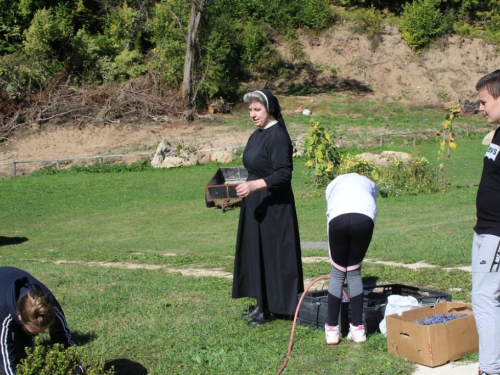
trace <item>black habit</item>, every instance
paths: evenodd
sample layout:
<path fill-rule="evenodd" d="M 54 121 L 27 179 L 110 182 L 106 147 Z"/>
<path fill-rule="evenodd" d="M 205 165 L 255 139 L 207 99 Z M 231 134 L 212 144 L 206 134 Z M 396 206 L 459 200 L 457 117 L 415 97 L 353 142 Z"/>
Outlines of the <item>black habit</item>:
<path fill-rule="evenodd" d="M 268 190 L 256 191 L 242 200 L 237 237 L 232 298 L 250 297 L 256 299 L 260 307 L 274 313 L 289 315 L 293 315 L 297 306 L 298 294 L 303 292 L 303 280 L 299 231 L 293 192 L 291 186 L 291 177 L 293 166 L 291 141 L 281 116 L 278 115 L 279 122 L 267 129 L 259 128 L 250 137 L 243 154 L 243 163 L 248 172 L 248 181 L 262 179 L 266 182 Z"/>

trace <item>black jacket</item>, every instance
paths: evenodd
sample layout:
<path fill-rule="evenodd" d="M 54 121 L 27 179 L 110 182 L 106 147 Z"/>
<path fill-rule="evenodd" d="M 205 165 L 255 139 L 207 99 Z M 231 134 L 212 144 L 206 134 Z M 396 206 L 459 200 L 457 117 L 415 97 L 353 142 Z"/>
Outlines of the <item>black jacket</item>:
<path fill-rule="evenodd" d="M 22 290 L 31 289 L 38 289 L 42 291 L 51 298 L 56 310 L 56 318 L 49 331 L 52 342 L 62 344 L 66 347 L 74 345 L 61 307 L 53 295 L 47 287 L 27 272 L 14 267 L 0 267 L 0 371 L 2 375 L 12 375 L 16 373 L 16 366 L 19 362 L 20 358 L 16 358 L 16 354 L 15 345 L 25 341 L 29 342 L 31 336 L 23 330 L 22 325 L 18 318 L 17 307 L 17 302 Z"/>

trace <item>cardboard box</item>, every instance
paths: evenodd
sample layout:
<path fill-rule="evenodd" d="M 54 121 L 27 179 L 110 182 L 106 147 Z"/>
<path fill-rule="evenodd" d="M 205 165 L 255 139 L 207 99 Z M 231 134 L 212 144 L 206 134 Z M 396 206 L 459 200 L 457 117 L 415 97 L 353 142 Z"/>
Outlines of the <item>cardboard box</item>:
<path fill-rule="evenodd" d="M 387 341 L 389 353 L 429 367 L 434 367 L 462 358 L 465 354 L 478 351 L 478 335 L 471 305 L 457 302 L 443 302 L 437 304 L 403 312 L 401 316 L 394 314 L 386 317 L 387 329 Z M 468 316 L 449 321 L 445 324 L 423 325 L 414 323 L 432 315 L 453 313 L 459 315 L 467 314 Z"/>

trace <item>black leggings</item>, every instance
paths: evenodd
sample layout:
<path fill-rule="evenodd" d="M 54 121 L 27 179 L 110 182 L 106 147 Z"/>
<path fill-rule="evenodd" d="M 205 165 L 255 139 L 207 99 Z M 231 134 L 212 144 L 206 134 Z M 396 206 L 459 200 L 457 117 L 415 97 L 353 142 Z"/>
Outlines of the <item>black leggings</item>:
<path fill-rule="evenodd" d="M 374 227 L 374 223 L 372 219 L 365 215 L 357 213 L 348 213 L 333 218 L 329 223 L 329 231 L 328 236 L 331 256 L 336 268 L 345 272 L 359 267 L 366 254 L 368 248 L 371 241 Z"/>
<path fill-rule="evenodd" d="M 328 291 L 328 325 L 333 326 L 338 325 L 338 320 L 341 302 L 341 298 L 344 280 L 347 279 L 351 309 L 352 324 L 356 326 L 362 324 L 363 302 L 363 287 L 360 270 L 362 262 L 369 246 L 373 234 L 374 224 L 373 220 L 369 217 L 365 215 L 356 213 L 350 213 L 336 216 L 329 222 L 328 231 L 331 258 L 334 263 L 332 269 Z"/>

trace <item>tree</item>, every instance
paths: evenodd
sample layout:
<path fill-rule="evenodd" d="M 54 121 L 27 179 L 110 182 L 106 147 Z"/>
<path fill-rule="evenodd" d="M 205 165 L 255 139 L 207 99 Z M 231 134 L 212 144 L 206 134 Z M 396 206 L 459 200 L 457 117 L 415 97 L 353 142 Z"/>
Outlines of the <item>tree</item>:
<path fill-rule="evenodd" d="M 192 110 L 194 106 L 192 94 L 192 75 L 194 52 L 195 43 L 197 38 L 198 29 L 203 13 L 210 0 L 191 0 L 191 10 L 187 34 L 186 35 L 186 48 L 183 79 L 182 90 L 184 106 L 186 110 Z"/>

